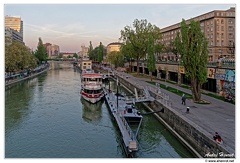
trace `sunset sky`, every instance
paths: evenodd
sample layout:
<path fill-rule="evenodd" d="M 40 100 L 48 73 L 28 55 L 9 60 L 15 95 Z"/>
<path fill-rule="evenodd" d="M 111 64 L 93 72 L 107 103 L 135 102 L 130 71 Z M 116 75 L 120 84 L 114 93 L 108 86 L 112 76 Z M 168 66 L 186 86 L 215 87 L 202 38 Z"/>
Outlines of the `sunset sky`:
<path fill-rule="evenodd" d="M 21 3 L 23 4 L 15 3 L 9 4 L 7 0 L 4 6 L 4 15 L 13 16 L 20 16 L 23 22 L 24 41 L 27 46 L 34 50 L 36 49 L 38 42 L 38 38 L 41 37 L 44 43 L 48 42 L 53 44 L 60 45 L 60 52 L 79 52 L 81 45 L 89 46 L 89 41 L 92 41 L 94 47 L 99 45 L 101 41 L 105 46 L 112 42 L 119 42 L 120 32 L 126 25 L 131 25 L 135 19 L 147 19 L 147 21 L 161 28 L 163 28 L 173 24 L 181 22 L 182 18 L 187 19 L 215 10 L 226 10 L 232 7 L 236 7 L 236 4 L 232 3 L 226 4 L 192 4 L 188 3 L 180 4 L 182 3 L 164 4 L 158 3 L 150 4 L 152 3 L 144 4 L 139 3 L 137 4 L 115 4 L 111 3 L 78 4 L 80 3 L 72 4 L 68 3 L 62 4 L 52 4 L 44 3 L 46 4 Z"/>

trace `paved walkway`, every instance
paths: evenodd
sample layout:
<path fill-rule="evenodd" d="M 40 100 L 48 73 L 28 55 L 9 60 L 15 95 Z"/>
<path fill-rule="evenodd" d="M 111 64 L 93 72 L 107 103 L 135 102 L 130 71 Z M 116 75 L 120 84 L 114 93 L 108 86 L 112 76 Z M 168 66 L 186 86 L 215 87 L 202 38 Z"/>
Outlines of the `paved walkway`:
<path fill-rule="evenodd" d="M 40 74 L 41 74 L 49 70 L 49 66 L 47 66 L 43 68 L 43 70 L 32 74 L 26 77 L 22 78 L 18 78 L 7 81 L 5 81 L 5 87 L 12 85 L 21 81 L 23 81 L 27 79 L 33 78 L 39 75 Z"/>
<path fill-rule="evenodd" d="M 196 104 L 190 100 L 186 100 L 186 105 L 181 105 L 181 97 L 162 88 L 161 91 L 169 95 L 169 98 L 172 103 L 172 108 L 179 112 L 183 116 L 187 118 L 210 134 L 208 135 L 212 137 L 216 131 L 223 139 L 224 143 L 222 146 L 230 152 L 235 154 L 235 105 L 214 98 L 206 95 L 202 94 L 202 98 L 212 103 L 208 104 Z M 139 85 L 151 87 L 156 89 L 156 86 L 148 83 L 145 81 L 150 81 L 150 79 L 142 78 L 136 78 L 129 74 L 121 72 L 116 72 L 132 83 L 138 83 Z M 152 80 L 161 83 L 177 89 L 187 93 L 191 94 L 191 90 L 176 86 L 176 85 L 165 82 L 158 80 Z M 187 115 L 186 110 L 187 105 L 190 107 L 190 111 Z M 128 76 L 128 78 L 125 77 Z"/>

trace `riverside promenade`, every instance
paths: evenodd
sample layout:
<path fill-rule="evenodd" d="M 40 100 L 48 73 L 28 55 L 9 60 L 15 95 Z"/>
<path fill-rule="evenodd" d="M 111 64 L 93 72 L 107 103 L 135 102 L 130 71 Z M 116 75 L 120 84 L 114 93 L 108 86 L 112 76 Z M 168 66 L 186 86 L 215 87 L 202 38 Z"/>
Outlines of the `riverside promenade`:
<path fill-rule="evenodd" d="M 236 127 L 235 122 L 235 105 L 227 102 L 222 101 L 206 95 L 202 94 L 202 99 L 211 103 L 209 104 L 197 104 L 190 100 L 186 99 L 186 105 L 182 105 L 180 96 L 168 91 L 162 88 L 161 91 L 169 96 L 169 100 L 171 103 L 171 107 L 178 112 L 181 116 L 186 118 L 192 122 L 196 127 L 199 126 L 201 127 L 207 137 L 212 138 L 217 131 L 222 138 L 224 143 L 221 146 L 226 149 L 230 153 L 235 154 L 236 135 L 235 131 Z M 130 74 L 122 72 L 114 71 L 114 73 L 122 77 L 129 82 L 135 85 L 139 85 L 143 87 L 147 87 L 153 90 L 157 90 L 156 86 L 146 82 L 152 80 L 146 78 L 138 78 L 134 77 Z M 191 94 L 191 90 L 183 88 L 173 84 L 166 82 L 158 80 L 153 80 L 155 82 L 163 84 L 190 94 Z M 190 108 L 189 113 L 186 113 L 186 108 L 188 107 Z"/>
<path fill-rule="evenodd" d="M 5 77 L 5 87 L 7 87 L 13 85 L 17 83 L 25 80 L 28 79 L 34 78 L 39 75 L 49 70 L 49 64 L 44 64 L 46 65 L 42 65 L 41 68 L 38 69 L 33 72 L 30 72 L 32 73 L 28 75 L 28 76 L 20 78 L 18 77 L 14 79 L 8 80 L 7 81 Z"/>

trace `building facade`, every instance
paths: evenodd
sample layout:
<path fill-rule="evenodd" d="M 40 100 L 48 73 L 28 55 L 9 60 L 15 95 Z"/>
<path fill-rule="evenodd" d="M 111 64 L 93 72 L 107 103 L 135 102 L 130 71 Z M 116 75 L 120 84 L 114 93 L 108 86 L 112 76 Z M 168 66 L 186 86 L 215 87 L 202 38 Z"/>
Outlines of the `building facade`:
<path fill-rule="evenodd" d="M 24 43 L 23 40 L 23 20 L 22 22 L 21 17 L 13 16 L 5 16 L 5 36 L 9 38 L 10 38 L 11 41 L 15 40 L 16 41 L 20 41 L 18 42 Z"/>
<path fill-rule="evenodd" d="M 214 62 L 221 58 L 235 58 L 235 9 L 234 7 L 227 10 L 215 10 L 196 17 L 192 18 L 193 19 L 200 22 L 201 29 L 208 41 L 209 59 L 208 57 L 209 62 Z M 180 32 L 180 23 L 179 23 L 172 25 L 165 28 L 161 29 L 162 36 L 162 41 L 167 47 L 171 46 L 174 41 L 176 37 L 178 32 Z M 160 60 L 175 60 L 175 54 L 174 54 L 170 52 L 168 53 L 164 53 L 159 56 Z M 190 23 L 190 19 L 185 22 Z"/>
<path fill-rule="evenodd" d="M 120 51 L 120 49 L 122 45 L 122 43 L 116 42 L 112 42 L 114 43 L 109 43 L 107 46 L 107 54 L 108 54 L 113 51 L 118 51 L 116 52 Z"/>
<path fill-rule="evenodd" d="M 78 53 L 79 57 L 83 58 L 81 59 L 89 58 L 88 53 L 89 48 L 87 47 L 83 44 L 81 46 L 81 51 Z"/>
<path fill-rule="evenodd" d="M 63 58 L 73 57 L 75 53 L 67 52 L 61 52 L 61 53 L 63 56 Z"/>
<path fill-rule="evenodd" d="M 53 43 L 53 45 L 50 43 L 47 43 L 43 44 L 47 51 L 48 57 L 49 58 L 54 58 L 58 57 L 60 50 L 59 46 L 58 45 L 54 45 Z"/>

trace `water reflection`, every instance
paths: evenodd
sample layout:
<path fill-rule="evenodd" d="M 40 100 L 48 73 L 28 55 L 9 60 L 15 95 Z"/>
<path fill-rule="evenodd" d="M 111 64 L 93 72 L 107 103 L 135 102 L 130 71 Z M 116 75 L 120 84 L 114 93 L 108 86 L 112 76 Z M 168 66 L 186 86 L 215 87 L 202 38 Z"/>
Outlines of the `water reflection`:
<path fill-rule="evenodd" d="M 11 131 L 11 128 L 15 127 L 21 124 L 21 123 L 31 112 L 31 110 L 29 110 L 29 106 L 32 102 L 32 96 L 33 98 L 35 92 L 42 91 L 40 90 L 36 90 L 37 83 L 38 84 L 44 86 L 44 81 L 46 80 L 47 74 L 42 74 L 41 77 L 32 79 L 28 79 L 24 82 L 20 82 L 12 86 L 5 89 L 5 128 L 6 134 Z"/>
<path fill-rule="evenodd" d="M 103 99 L 98 102 L 94 104 L 90 103 L 89 102 L 85 100 L 81 97 L 80 100 L 82 104 L 83 108 L 82 107 L 83 111 L 82 117 L 85 121 L 90 122 L 95 122 L 100 121 L 102 112 L 102 105 L 104 101 Z"/>

